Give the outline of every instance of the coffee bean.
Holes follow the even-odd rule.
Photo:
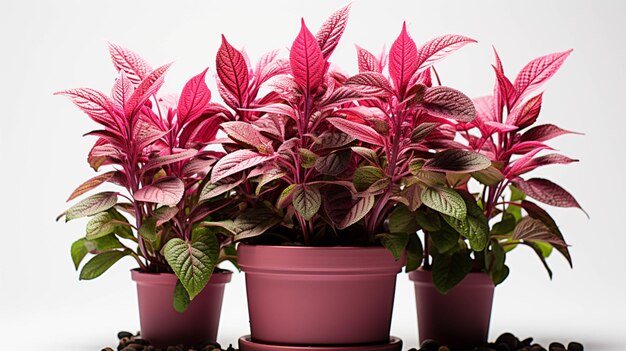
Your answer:
[[[584,349],[583,345],[577,342],[570,342],[567,347],[567,350],[570,351],[584,351]]]
[[[538,344],[534,344],[532,345],[531,346],[531,351],[546,351],[546,349],[542,346]]]
[[[529,337],[525,339],[521,341],[520,340],[520,344],[522,344],[524,346],[531,346],[532,342],[533,342],[533,338],[531,337]]]
[[[497,351],[511,351],[510,347],[505,343],[498,343],[493,349]]]
[[[558,342],[551,342],[553,343],[549,344],[548,350],[551,351],[566,351],[566,349],[564,345]]]
[[[512,334],[507,332],[502,334],[496,339],[495,344],[506,344],[509,348],[509,350],[517,350],[519,341],[517,337],[516,337]]]
[[[112,348],[108,347],[105,348],[100,351],[114,351]]]
[[[450,351],[450,350],[449,348],[445,346],[440,346],[442,347],[439,347],[438,351]]]
[[[117,335],[118,339],[126,338],[130,338],[133,337],[133,334],[127,331],[120,331]]]
[[[436,351],[438,350],[440,345],[437,341],[429,339],[426,339],[421,345],[421,349],[422,349],[425,351]]]

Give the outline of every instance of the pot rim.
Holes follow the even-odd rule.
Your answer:
[[[353,246],[333,246],[329,247],[301,246],[252,245],[240,244],[238,248],[238,264],[244,272],[261,273],[302,274],[362,274],[373,275],[386,274],[396,274],[400,272],[405,262],[405,254],[401,259],[396,261],[390,252],[382,246],[363,247]]]
[[[467,285],[494,286],[493,282],[487,273],[483,272],[470,272],[459,284]],[[419,285],[433,285],[432,272],[424,270],[422,266],[417,269],[408,273],[409,278],[414,284]]]
[[[130,270],[131,274],[131,279],[139,284],[162,285],[175,285],[178,280],[177,276],[173,273],[169,272],[156,273],[148,272],[142,272],[137,268]],[[209,281],[208,284],[225,284],[231,281],[232,277],[232,272],[228,270],[220,270],[222,271],[213,272]]]

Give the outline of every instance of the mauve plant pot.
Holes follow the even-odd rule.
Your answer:
[[[431,272],[419,269],[409,273],[409,278],[414,282],[415,288],[417,313],[420,343],[427,339],[435,340],[445,345],[452,345],[464,347],[474,347],[484,344],[487,340],[493,299],[494,285],[487,273],[471,273],[459,284],[453,288],[445,295],[441,294],[434,286]]]
[[[183,314],[178,312],[172,307],[174,289],[177,281],[176,275],[169,273],[143,273],[137,270],[132,270],[131,275],[137,286],[141,333],[142,338],[147,339],[154,347],[163,347],[180,344],[191,345],[212,341],[216,341],[219,323],[225,284],[230,282],[232,273],[226,271],[213,273],[209,282],[200,294],[195,297]]]
[[[252,341],[271,345],[295,345],[326,346],[389,343],[389,336],[397,272],[401,271],[403,260],[396,261],[388,251],[381,247],[310,247],[288,246],[258,246],[241,244],[238,249],[238,263],[245,273]]]

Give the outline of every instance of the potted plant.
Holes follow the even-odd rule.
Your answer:
[[[136,53],[119,45],[109,44],[109,50],[114,64],[119,73],[110,96],[89,88],[65,90],[57,93],[66,96],[99,125],[98,129],[85,134],[98,138],[89,153],[88,162],[96,172],[105,167],[111,168],[81,184],[70,196],[69,202],[107,182],[117,186],[119,190],[103,191],[84,198],[61,215],[68,221],[90,216],[85,236],[72,244],[71,253],[76,269],[88,254],[94,255],[81,269],[80,280],[88,280],[98,277],[119,260],[127,256],[135,260],[139,268],[131,271],[132,279],[137,282],[142,337],[158,347],[182,343],[189,345],[216,340],[224,286],[231,278],[231,272],[220,269],[217,265],[226,260],[235,261],[236,255],[232,238],[219,233],[210,226],[199,224],[233,218],[237,213],[237,197],[225,189],[208,186],[207,178],[212,166],[224,153],[207,150],[207,145],[214,142],[219,124],[230,115],[221,105],[210,102],[211,94],[205,82],[206,69],[186,84],[179,96],[157,95],[170,64],[154,69]]]
[[[494,286],[503,282],[510,272],[505,262],[507,252],[519,246],[529,247],[539,258],[551,277],[552,273],[545,259],[555,250],[572,263],[568,247],[559,228],[547,211],[528,198],[553,206],[581,208],[570,193],[550,180],[539,178],[526,179],[526,174],[539,167],[554,164],[567,164],[577,161],[556,153],[538,154],[543,151],[553,150],[545,142],[560,135],[573,133],[551,124],[536,125],[541,107],[543,93],[537,92],[557,71],[571,52],[570,50],[536,58],[527,64],[512,83],[506,76],[497,53],[494,68],[496,76],[494,95],[475,99],[476,119],[469,123],[457,123],[456,128],[459,135],[467,141],[467,150],[478,152],[491,160],[491,165],[484,170],[462,175],[447,174],[441,185],[455,190],[461,195],[468,215],[462,220],[428,210],[418,213],[417,221],[425,237],[424,263],[421,269],[412,271],[408,276],[415,283],[420,340],[434,339],[445,344],[475,346],[485,343],[488,333]]]
[[[259,71],[250,70],[242,52],[229,48],[226,61],[218,55],[218,75],[222,64],[229,69],[219,76],[224,98],[234,110],[235,121],[220,125],[227,136],[222,142],[228,153],[212,167],[211,182],[217,186],[231,186],[244,198],[242,212],[234,221],[221,221],[222,228],[229,231],[238,243],[238,261],[246,277],[252,336],[239,339],[241,350],[273,350],[276,346],[296,350],[303,345],[313,345],[319,348],[395,350],[401,347],[399,339],[390,339],[389,333],[396,276],[405,262],[404,247],[409,245],[408,261],[416,266],[421,262],[421,247],[415,234],[418,224],[405,223],[409,208],[421,204],[418,186],[403,192],[410,184],[403,184],[417,165],[424,166],[420,173],[424,178],[442,176],[443,169],[480,170],[491,165],[486,157],[459,147],[452,159],[428,152],[430,145],[440,150],[453,147],[453,130],[442,128],[433,133],[437,124],[428,121],[452,118],[470,122],[474,116],[474,108],[470,99],[452,88],[432,87],[428,68],[441,56],[471,41],[465,37],[445,38],[449,42],[417,48],[404,29],[390,52],[390,80],[381,76],[385,62],[359,49],[361,74],[349,79],[327,62],[345,29],[349,6],[336,11],[314,36],[304,25],[291,47],[287,70],[262,84],[271,92],[259,100],[250,85],[258,79]],[[439,200],[452,196],[444,189],[431,197]],[[236,103],[238,95],[249,97]],[[411,134],[419,126],[422,131]]]

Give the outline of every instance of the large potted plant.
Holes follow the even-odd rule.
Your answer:
[[[212,169],[211,183],[217,186],[230,186],[245,199],[242,214],[233,221],[221,221],[221,227],[232,234],[238,243],[238,261],[246,276],[251,329],[251,336],[240,339],[241,350],[273,350],[277,346],[295,350],[304,345],[335,349],[392,350],[401,348],[401,342],[389,336],[396,276],[405,262],[404,247],[410,246],[408,261],[417,266],[421,261],[421,247],[415,234],[417,226],[406,222],[405,208],[419,207],[419,187],[404,183],[417,163],[430,162],[420,173],[424,178],[443,176],[442,169],[482,170],[491,164],[484,156],[459,148],[451,161],[428,151],[430,143],[441,140],[436,148],[440,150],[453,147],[451,130],[443,130],[428,136],[437,124],[427,122],[429,117],[447,120],[452,117],[469,123],[474,117],[474,108],[469,98],[452,88],[432,87],[428,68],[441,56],[472,40],[463,37],[436,45],[426,45],[419,50],[404,29],[390,52],[390,79],[379,74],[385,63],[359,49],[362,74],[348,79],[328,62],[345,28],[349,6],[333,14],[314,36],[302,21],[301,31],[291,46],[289,61],[284,62],[286,70],[263,84],[271,92],[259,99],[251,85],[259,80],[260,71],[249,69],[243,54],[228,46],[228,55],[218,55],[217,68],[223,97],[233,109],[236,121],[222,123],[227,138],[221,142],[229,153],[218,161]],[[432,197],[445,198],[447,190],[442,190]]]
[[[207,150],[207,145],[214,141],[220,123],[229,116],[225,107],[210,102],[211,94],[205,82],[206,70],[189,80],[179,96],[157,95],[170,64],[154,69],[136,53],[119,45],[108,44],[113,62],[119,73],[110,96],[89,88],[67,90],[57,93],[66,96],[99,125],[99,129],[85,134],[98,138],[87,159],[90,165],[96,172],[105,167],[111,169],[82,183],[70,196],[69,202],[107,182],[117,186],[116,190],[100,192],[86,197],[68,209],[63,215],[67,221],[89,216],[85,237],[74,242],[71,248],[72,259],[77,269],[88,253],[95,255],[81,268],[80,279],[87,280],[97,278],[121,258],[131,257],[139,267],[131,272],[132,279],[137,282],[142,337],[157,346],[184,344],[189,345],[216,340],[225,283],[230,281],[231,273],[216,267],[221,261],[236,259],[232,239],[200,223],[235,218],[238,199],[227,190],[209,186],[206,178],[212,166],[224,153]]]
[[[418,213],[417,221],[424,234],[426,243],[423,267],[408,274],[415,284],[420,340],[434,339],[445,344],[475,346],[485,343],[488,333],[494,286],[504,281],[510,272],[505,262],[507,252],[519,246],[529,247],[539,258],[551,277],[552,273],[545,260],[555,249],[572,263],[567,245],[559,228],[547,211],[528,198],[553,206],[581,208],[570,193],[550,180],[539,178],[526,179],[526,174],[539,167],[555,164],[567,164],[577,161],[556,153],[538,154],[552,149],[545,142],[560,135],[573,133],[551,124],[534,125],[538,119],[543,95],[537,92],[558,70],[572,50],[539,57],[528,63],[512,82],[506,77],[497,53],[494,68],[497,77],[493,95],[475,99],[476,119],[470,123],[459,123],[455,126],[460,136],[466,141],[467,149],[481,153],[491,161],[491,166],[481,171],[462,175],[447,174],[440,185],[456,190],[461,196],[468,215],[462,220],[428,210]]]

